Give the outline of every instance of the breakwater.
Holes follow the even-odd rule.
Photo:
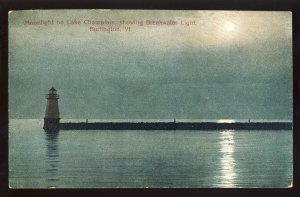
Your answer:
[[[104,122],[86,123],[88,122],[71,123],[65,122],[67,123],[59,123],[59,129],[62,130],[292,130],[292,122],[253,122],[249,123],[243,122],[228,123],[206,122]]]

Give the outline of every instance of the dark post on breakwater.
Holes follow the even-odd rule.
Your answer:
[[[256,122],[250,121],[250,119],[246,122],[234,122],[230,123],[222,122],[203,122],[199,121],[195,122],[181,122],[176,120],[167,122],[158,121],[150,122],[134,122],[130,121],[126,122],[88,122],[87,118],[86,121],[77,123],[71,122],[66,122],[60,123],[60,116],[59,112],[58,103],[59,96],[56,90],[53,86],[49,91],[49,92],[46,96],[47,100],[47,104],[46,109],[44,120],[44,130],[48,132],[49,131],[51,132],[61,130],[213,130],[278,130],[292,130],[292,122]]]
[[[46,131],[57,131],[60,129],[59,120],[60,122],[60,117],[58,105],[59,94],[58,96],[57,91],[53,86],[49,91],[49,92],[46,96],[47,102],[44,120],[44,124],[43,129]]]

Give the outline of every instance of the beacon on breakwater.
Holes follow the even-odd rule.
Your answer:
[[[221,130],[282,130],[292,130],[292,122],[255,122],[251,121],[243,122],[224,123],[216,122],[192,122],[181,122],[176,120],[163,122],[159,121],[147,122],[135,122],[131,121],[125,122],[88,122],[88,119],[84,122],[64,122],[60,123],[60,116],[59,112],[58,103],[59,96],[56,90],[53,86],[49,91],[49,92],[46,96],[47,100],[47,104],[46,109],[44,120],[44,130],[48,132],[55,132],[61,130],[210,130],[214,131]]]
[[[60,126],[59,127],[60,115],[58,105],[59,94],[58,96],[57,91],[53,86],[49,91],[49,92],[46,96],[47,102],[44,120],[44,124],[43,129],[46,131],[58,131]]]

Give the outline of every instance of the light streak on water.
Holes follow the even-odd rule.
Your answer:
[[[228,130],[224,131],[222,131],[220,137],[220,151],[221,155],[222,155],[220,159],[221,169],[221,184],[225,187],[235,187],[235,181],[237,174],[236,176],[235,167],[236,163],[234,158],[235,148],[234,135],[234,131]]]

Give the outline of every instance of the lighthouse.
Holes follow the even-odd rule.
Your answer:
[[[49,92],[46,96],[47,102],[44,120],[44,125],[43,129],[46,131],[58,131],[59,129],[59,122],[60,118],[58,104],[59,94],[58,96],[57,91],[53,86],[49,91]]]

